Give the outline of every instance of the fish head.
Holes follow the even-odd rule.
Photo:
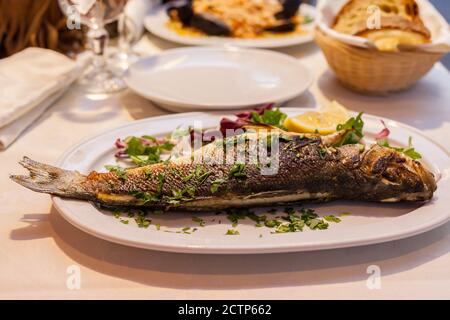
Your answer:
[[[428,200],[432,198],[434,192],[437,188],[435,177],[423,164],[393,149],[376,145],[374,145],[364,153],[362,161],[362,170],[369,176],[377,177],[381,184],[387,190],[399,190],[403,192],[399,198],[391,199],[386,199],[386,201],[415,200]]]

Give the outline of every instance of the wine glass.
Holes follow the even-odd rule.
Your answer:
[[[80,27],[80,23],[86,25],[90,28],[87,34],[89,45],[93,53],[93,57],[92,62],[80,80],[88,92],[98,94],[118,92],[126,87],[122,78],[117,74],[107,65],[105,57],[105,50],[107,46],[109,38],[109,33],[104,29],[105,24],[115,21],[122,12],[127,0],[58,0],[62,10],[68,18],[68,25]]]
[[[110,64],[119,69],[127,70],[129,66],[140,58],[139,54],[132,48],[141,38],[143,33],[145,17],[151,8],[151,7],[156,5],[160,0],[129,0],[122,13],[118,21],[118,28],[119,34],[117,51],[110,56]]]
[[[139,59],[139,55],[135,53],[132,47],[135,44],[140,40],[140,32],[137,31],[137,27],[134,21],[124,12],[121,15],[118,22],[118,30],[119,34],[117,51],[111,56],[110,61],[111,64],[118,69],[123,70],[127,70],[130,65],[135,62]]]

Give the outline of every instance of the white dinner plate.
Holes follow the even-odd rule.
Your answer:
[[[160,54],[142,59],[131,66],[125,76],[125,80],[130,89],[142,96],[154,101],[163,107],[172,111],[214,110],[233,109],[256,106],[269,102],[284,102],[301,94],[310,86],[313,80],[312,72],[295,58],[277,52],[254,49],[246,49],[231,47],[192,47],[168,50]]]
[[[349,216],[342,217],[342,222],[335,224],[330,222],[330,229],[318,231],[307,230],[298,233],[272,234],[269,228],[256,228],[254,222],[248,219],[238,224],[239,236],[224,235],[231,226],[225,215],[218,215],[214,212],[199,214],[195,214],[206,221],[205,227],[199,227],[198,223],[193,221],[191,213],[182,213],[170,212],[160,216],[150,216],[152,223],[148,229],[140,229],[131,218],[128,225],[122,224],[107,211],[100,210],[89,202],[53,197],[55,206],[62,216],[75,226],[93,235],[106,240],[130,246],[155,250],[186,253],[235,254],[292,252],[357,246],[384,242],[412,236],[435,228],[450,219],[449,201],[450,189],[450,158],[447,152],[416,129],[388,119],[383,119],[391,130],[390,143],[404,146],[411,136],[414,145],[423,155],[425,165],[434,172],[438,180],[438,188],[431,202],[423,204],[389,204],[343,201],[337,201],[325,204],[305,204],[305,207],[315,208],[320,215],[325,215],[349,212]],[[164,136],[180,125],[189,125],[201,119],[206,127],[216,127],[223,115],[208,113],[186,113],[145,119],[133,122],[88,139],[73,147],[60,158],[57,165],[65,168],[87,173],[93,170],[102,171],[105,164],[114,164],[114,141],[119,137],[148,134],[158,136]],[[379,117],[364,115],[366,140],[370,141],[382,127]],[[174,233],[185,227],[198,227],[197,231],[191,234]],[[283,110],[290,115],[295,115],[303,112],[307,109],[290,108]],[[161,228],[157,231],[156,224],[160,224]]]
[[[313,31],[315,24],[314,22],[302,25],[302,29],[306,32],[303,34],[299,34],[252,39],[243,39],[227,37],[181,35],[174,30],[170,29],[167,25],[169,18],[166,12],[166,6],[158,6],[145,18],[144,23],[147,30],[159,37],[176,43],[188,45],[230,45],[243,47],[266,48],[276,48],[285,47],[307,43],[313,41]],[[311,17],[315,20],[316,14],[316,8],[307,4],[301,4],[299,15],[307,15]]]

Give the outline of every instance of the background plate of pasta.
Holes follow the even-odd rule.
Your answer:
[[[313,31],[315,23],[316,12],[313,6],[301,3],[301,0],[178,0],[170,1],[153,9],[145,19],[145,25],[147,30],[159,37],[177,43],[188,45],[219,45],[228,44],[236,46],[264,48],[272,48],[292,46],[307,43],[313,40]]]

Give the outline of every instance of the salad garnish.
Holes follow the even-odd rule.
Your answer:
[[[384,127],[384,129],[379,133],[375,136],[378,145],[395,150],[409,157],[414,160],[422,159],[422,155],[418,152],[415,149],[412,145],[412,137],[409,137],[408,142],[408,147],[404,148],[398,147],[394,147],[389,144],[388,139],[390,132],[389,128],[388,128],[383,120],[381,120],[382,123]]]
[[[355,117],[348,119],[346,123],[340,124],[336,127],[336,131],[347,130],[349,131],[344,135],[342,139],[335,144],[337,147],[349,144],[358,144],[364,136],[363,132],[364,122],[362,119],[362,112]]]
[[[383,147],[389,148],[401,153],[409,157],[414,160],[422,159],[422,155],[418,152],[415,149],[412,145],[412,137],[409,137],[408,143],[408,147],[404,148],[398,147],[394,147],[390,145],[387,139],[377,140],[377,144]]]
[[[271,125],[277,127],[281,129],[286,130],[283,125],[284,121],[288,116],[277,108],[274,109],[275,104],[271,103],[254,109],[250,111],[240,112],[235,114],[237,119],[231,120],[228,118],[222,118],[220,125],[220,130],[224,136],[227,129],[237,130],[248,124],[262,124]]]
[[[132,136],[126,138],[125,140],[117,139],[115,144],[118,149],[115,156],[120,159],[130,159],[135,165],[142,166],[162,162],[161,153],[170,151],[176,146],[167,139],[158,139],[149,135],[145,135],[140,137]]]

